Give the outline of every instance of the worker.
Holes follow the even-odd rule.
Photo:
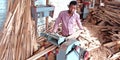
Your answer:
[[[66,36],[65,37],[72,35],[75,31],[76,32],[74,28],[76,24],[78,26],[80,30],[83,30],[83,27],[81,23],[80,17],[78,13],[76,13],[77,2],[75,1],[71,1],[68,6],[69,10],[62,11],[60,12],[58,17],[55,22],[52,32],[56,33],[58,29],[59,24],[62,23],[62,36]]]
[[[91,1],[85,0],[80,0],[80,7],[79,5],[80,9],[81,13],[80,12],[80,17],[82,20],[83,22],[85,20],[89,12],[90,2]]]

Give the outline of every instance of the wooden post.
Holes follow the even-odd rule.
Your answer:
[[[46,20],[46,32],[48,29],[48,19],[49,17],[47,15]]]
[[[37,19],[36,6],[33,4],[36,2],[32,1],[31,3],[32,7],[31,5],[31,10],[33,17],[35,28],[35,36],[37,36]]]
[[[49,17],[47,15],[46,20],[46,32],[48,29],[48,19]],[[49,1],[50,0],[46,0],[46,5],[48,5]]]
[[[49,2],[49,0],[46,0],[46,5],[50,5],[48,4]]]
[[[93,9],[95,6],[95,0],[92,1],[93,5]]]

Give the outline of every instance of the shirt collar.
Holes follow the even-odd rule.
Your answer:
[[[69,17],[68,11],[67,9],[66,13]],[[75,16],[76,12],[74,12],[72,16]]]

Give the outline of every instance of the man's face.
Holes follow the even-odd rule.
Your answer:
[[[70,5],[69,8],[69,13],[74,13],[76,9],[76,5]]]

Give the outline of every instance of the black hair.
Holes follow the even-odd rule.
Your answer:
[[[69,4],[69,6],[73,5],[77,5],[77,2],[75,1],[71,1]]]

